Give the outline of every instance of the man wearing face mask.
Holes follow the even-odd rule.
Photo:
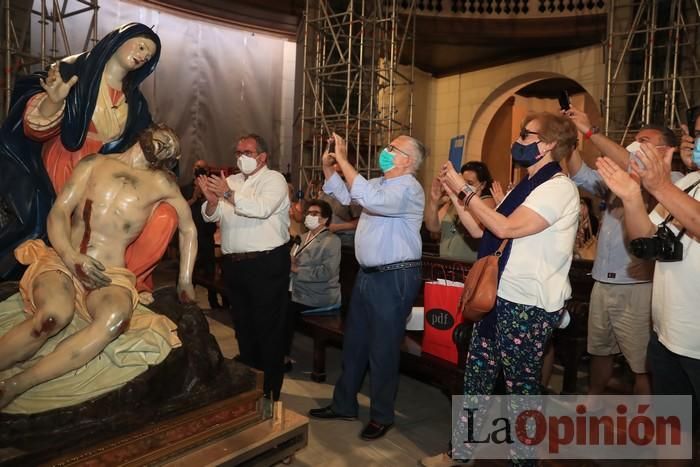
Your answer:
[[[606,201],[598,236],[598,244],[592,272],[595,282],[590,298],[587,351],[592,355],[589,395],[602,395],[612,374],[614,354],[622,353],[635,375],[634,394],[649,394],[651,389],[646,362],[650,328],[653,263],[634,257],[628,249],[629,239],[624,228],[624,209],[621,199],[612,193],[599,173],[584,162],[578,152],[574,152],[568,163],[568,169],[572,179],[578,186]],[[587,115],[572,106],[567,114],[583,135],[584,140],[590,140],[594,146],[623,169],[628,170],[631,161],[636,159],[641,143],[649,143],[661,150],[677,147],[677,139],[671,130],[661,126],[649,125],[641,129],[635,136],[635,141],[625,149],[600,133],[597,127],[591,125]],[[650,197],[646,196],[647,208],[653,208]]]
[[[198,177],[197,181],[206,199],[202,207],[203,219],[208,222],[220,222],[223,259],[222,266],[223,274],[229,293],[241,362],[264,372],[264,393],[275,400],[279,400],[284,371],[284,340],[290,264],[290,256],[288,247],[290,222],[288,186],[283,174],[267,168],[269,153],[266,142],[259,135],[249,134],[239,139],[235,153],[237,165],[241,173],[224,178],[224,174]]]
[[[421,283],[421,264],[422,246],[420,232],[425,201],[423,189],[414,175],[424,156],[424,145],[410,136],[398,136],[379,155],[379,167],[385,175],[367,181],[347,159],[347,144],[339,135],[334,134],[335,150],[333,155],[326,151],[323,156],[323,168],[326,181],[322,189],[344,205],[354,202],[363,207],[355,235],[355,252],[360,268],[355,283],[345,324],[343,348],[343,372],[335,387],[332,404],[309,412],[314,418],[352,420],[357,417],[358,409],[357,395],[361,387],[365,372],[369,366],[371,389],[370,421],[360,433],[361,439],[370,440],[382,438],[394,423],[394,400],[398,387],[400,348],[404,335],[406,318],[410,312]],[[346,179],[344,183],[333,168],[335,158]]]

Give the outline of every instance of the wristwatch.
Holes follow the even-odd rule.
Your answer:
[[[229,201],[233,194],[233,192],[232,190],[228,190],[223,193],[223,198]]]
[[[464,201],[464,200],[469,194],[475,192],[469,184],[465,184],[460,191],[457,196],[460,201]]]

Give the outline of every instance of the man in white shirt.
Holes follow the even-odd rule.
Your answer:
[[[649,341],[652,290],[653,262],[633,257],[627,246],[629,239],[624,228],[624,210],[621,199],[611,193],[600,174],[584,162],[577,151],[567,160],[570,177],[580,187],[606,201],[598,238],[598,245],[592,273],[595,283],[591,294],[588,323],[588,352],[591,356],[589,395],[602,395],[612,375],[614,355],[622,353],[635,376],[634,394],[648,394],[651,390],[647,367],[647,345]],[[638,145],[649,142],[661,151],[678,146],[676,137],[670,129],[656,125],[645,125],[636,135],[633,143],[625,149],[598,131],[585,113],[572,106],[567,113],[582,134],[584,139],[590,140],[595,147],[621,167],[629,168],[630,154],[636,153]],[[644,195],[648,208],[654,207],[649,197]]]
[[[264,372],[264,392],[275,400],[279,399],[284,373],[284,336],[290,266],[289,241],[289,209],[288,186],[282,174],[267,167],[269,153],[264,139],[253,133],[238,139],[235,155],[241,173],[224,178],[224,174],[198,177],[197,181],[206,198],[202,208],[203,219],[208,222],[220,222],[223,259],[222,267],[224,280],[227,285],[241,361]]]
[[[647,247],[652,243],[660,243],[659,237],[649,240],[660,232],[659,225],[665,225],[675,240],[667,242],[666,253],[654,252],[657,260],[653,278],[652,309],[653,330],[648,349],[648,357],[652,380],[653,393],[665,395],[690,394],[693,398],[693,422],[697,431],[698,401],[700,397],[700,321],[696,306],[700,301],[700,290],[697,286],[697,278],[700,273],[700,173],[692,155],[692,138],[685,127],[680,156],[688,168],[694,171],[673,184],[670,175],[672,148],[662,153],[652,145],[644,143],[638,155],[640,162],[633,165],[633,169],[646,189],[660,202],[648,217],[641,198],[639,186],[626,171],[622,170],[606,158],[599,159],[597,163],[600,172],[608,185],[624,202],[625,214],[625,225],[631,239],[647,238],[641,242]],[[700,134],[700,115],[694,119],[694,134]],[[635,253],[644,254],[637,240]]]

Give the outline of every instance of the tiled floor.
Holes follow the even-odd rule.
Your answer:
[[[369,401],[367,396],[370,382],[367,377],[359,398],[360,412],[358,422],[310,420],[308,446],[297,453],[290,465],[299,467],[304,466],[344,467],[357,466],[367,467],[382,466],[417,466],[421,457],[434,454],[446,449],[450,433],[450,401],[438,389],[402,375],[396,402],[396,426],[382,439],[372,442],[362,441],[358,435],[364,424],[368,421]],[[281,399],[285,407],[305,415],[309,409],[326,405],[332,397],[333,385],[340,373],[340,349],[329,348],[327,352],[328,383],[315,383],[309,379],[312,359],[312,343],[309,337],[296,333],[292,354],[296,362],[292,371],[285,376]],[[197,286],[197,301],[207,316],[211,331],[217,340],[225,357],[232,358],[238,353],[234,332],[231,327],[228,313],[222,310],[208,310],[206,289]],[[549,461],[542,464],[550,467],[607,465],[614,466],[637,466],[654,465],[647,462],[599,461],[581,461],[555,462]],[[561,371],[556,367],[550,386],[556,390],[561,387]],[[477,461],[478,467],[504,466],[508,464],[504,461]],[[172,274],[156,274],[156,284],[168,283],[167,277]],[[582,373],[581,378],[585,381],[586,375]]]
[[[369,416],[369,377],[365,382],[359,398],[360,412],[358,422],[310,420],[308,446],[297,453],[290,465],[295,466],[354,467],[417,466],[420,458],[446,449],[450,434],[450,400],[437,389],[407,376],[401,376],[396,403],[396,422],[394,428],[382,439],[372,442],[362,441],[358,435]],[[340,376],[340,349],[331,348],[327,349],[327,362],[328,374],[326,383],[315,383],[309,379],[312,359],[312,341],[307,337],[298,333],[295,337],[292,354],[296,362],[292,371],[285,376],[281,398],[285,407],[305,415],[309,409],[325,405],[331,400],[333,389],[332,383]],[[198,287],[196,291],[198,302],[207,315],[211,331],[216,338],[225,357],[231,358],[238,353],[236,341],[227,312],[220,310],[210,311],[208,307],[205,289]],[[506,466],[506,461],[478,461],[476,466]],[[556,388],[561,386],[561,371],[555,370],[551,385]],[[592,464],[576,461],[565,465],[582,466]]]
[[[352,422],[310,420],[309,445],[295,456],[292,466],[325,466],[334,467],[357,466],[415,466],[421,457],[445,449],[450,435],[450,402],[438,389],[402,375],[396,405],[396,425],[383,439],[368,443],[360,439],[358,434],[368,419],[369,405],[368,393],[369,381],[367,377],[360,399],[360,420]],[[339,376],[340,362],[340,350],[332,348],[327,353],[328,383],[316,383],[310,380],[308,374],[311,368],[311,339],[297,333],[293,347],[294,369],[285,376],[281,399],[285,407],[304,414],[310,409],[324,405],[332,398],[333,383]],[[238,353],[233,330],[225,324],[229,319],[223,311],[207,312],[212,334],[216,337],[225,356],[230,358]],[[198,301],[206,308],[206,291],[197,287]]]

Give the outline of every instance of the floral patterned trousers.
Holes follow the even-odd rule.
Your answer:
[[[464,393],[468,400],[468,396],[488,395],[492,394],[499,373],[502,369],[508,395],[539,395],[543,357],[547,343],[560,318],[560,312],[549,312],[537,307],[510,302],[499,297],[496,303],[497,322],[493,340],[481,336],[479,322],[474,327],[465,369]],[[531,456],[531,453],[511,452],[511,463],[517,465],[535,465],[536,461],[523,459]],[[511,398],[509,410],[513,413],[520,413],[518,400]]]

